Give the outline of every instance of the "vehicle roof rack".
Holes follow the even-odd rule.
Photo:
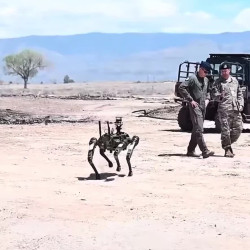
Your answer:
[[[220,57],[238,57],[249,58],[250,60],[250,54],[226,54],[220,53],[222,54],[218,53],[213,53],[209,54],[210,56],[210,58],[218,57],[222,58]]]

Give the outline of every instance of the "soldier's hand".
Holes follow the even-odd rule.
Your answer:
[[[194,101],[192,101],[191,104],[192,108],[194,108],[198,107],[198,103]]]
[[[220,100],[222,100],[224,98],[225,94],[225,93],[226,92],[222,91],[220,96]]]
[[[242,112],[243,110],[243,106],[241,104],[239,107],[239,112]]]
[[[205,101],[205,106],[206,108],[209,103],[209,100],[207,98]]]

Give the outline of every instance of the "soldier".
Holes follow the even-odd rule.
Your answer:
[[[244,100],[243,95],[238,83],[237,79],[230,75],[231,69],[231,65],[225,62],[220,65],[220,73],[221,75],[215,82],[212,89],[212,96],[214,100],[218,102],[218,116],[220,121],[221,127],[221,141],[222,147],[225,151],[225,157],[235,157],[232,149],[231,144],[237,141],[241,133],[243,128],[242,123],[242,117],[240,112],[243,111],[244,104]]]
[[[187,150],[187,156],[191,156],[195,157],[199,156],[195,153],[195,149],[198,143],[198,145],[202,153],[203,158],[207,158],[210,156],[214,155],[214,152],[209,150],[208,149],[204,140],[203,133],[203,126],[205,115],[206,106],[209,102],[210,97],[210,93],[208,90],[208,80],[207,75],[211,69],[211,65],[207,62],[202,61],[199,68],[198,72],[190,76],[184,82],[180,84],[179,88],[179,92],[188,102],[189,109],[193,127],[191,138]]]

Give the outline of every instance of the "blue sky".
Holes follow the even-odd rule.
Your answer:
[[[42,0],[38,1],[30,0],[0,0],[0,38],[16,37],[34,35],[62,35],[79,34],[93,32],[118,33],[133,32],[160,32],[183,33],[213,33],[250,31],[250,5],[249,1],[243,0],[219,0],[215,1],[187,0],[80,0]]]

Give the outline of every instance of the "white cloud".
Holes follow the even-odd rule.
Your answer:
[[[197,12],[186,12],[185,15],[190,18],[193,18],[197,20],[208,20],[212,18],[212,16],[210,14],[203,11],[199,11]]]
[[[64,0],[49,0],[37,1],[25,0],[19,1],[11,0],[7,3],[4,1],[0,0],[0,4],[3,4],[5,9],[0,12],[1,23],[7,28],[0,30],[0,37],[10,37],[23,36],[35,34],[40,35],[57,35],[72,34],[94,32],[114,32],[118,33],[129,32],[154,32],[157,28],[154,24],[160,18],[167,18],[177,13],[178,7],[174,0],[125,0],[127,1],[119,0],[74,0],[68,1]],[[155,29],[147,30],[147,22],[153,25]]]
[[[64,35],[95,32],[108,32],[112,33],[135,32],[187,32],[216,33],[230,31],[240,31],[248,29],[249,18],[250,9],[246,9],[240,12],[233,22],[231,18],[227,20],[222,15],[217,17],[211,13],[203,11],[197,11],[190,2],[190,11],[183,4],[186,0],[173,1],[175,0],[76,0],[45,0],[41,1],[27,0],[0,0],[0,37],[15,37],[31,35]]]
[[[29,0],[15,1],[12,0],[8,2],[7,8],[16,8],[21,11],[25,11],[26,14],[35,16],[37,13],[45,15],[49,13],[58,13],[82,15],[102,15],[108,17],[115,17],[121,19],[125,19],[130,18],[133,16],[137,18],[151,17],[160,16],[169,16],[174,14],[176,10],[176,3],[172,0],[153,0],[129,0],[125,1],[121,0],[73,0],[69,1],[65,0],[58,0],[50,1],[52,0],[34,1]],[[6,1],[0,1],[0,5],[2,3]],[[20,12],[23,14],[25,12]]]
[[[236,17],[234,20],[234,23],[240,27],[242,28],[249,29],[250,29],[250,8],[249,8],[242,10]]]
[[[10,17],[16,14],[17,12],[16,8],[12,7],[2,7],[4,8],[0,8],[0,16],[3,17]]]
[[[149,0],[141,0],[139,1],[138,2],[138,12],[140,13],[141,17],[146,17],[144,18],[150,17],[148,18],[156,17],[154,18],[166,17],[164,18],[169,17],[174,15],[177,13],[178,7],[176,4],[176,3],[170,1],[156,0],[153,1]]]

